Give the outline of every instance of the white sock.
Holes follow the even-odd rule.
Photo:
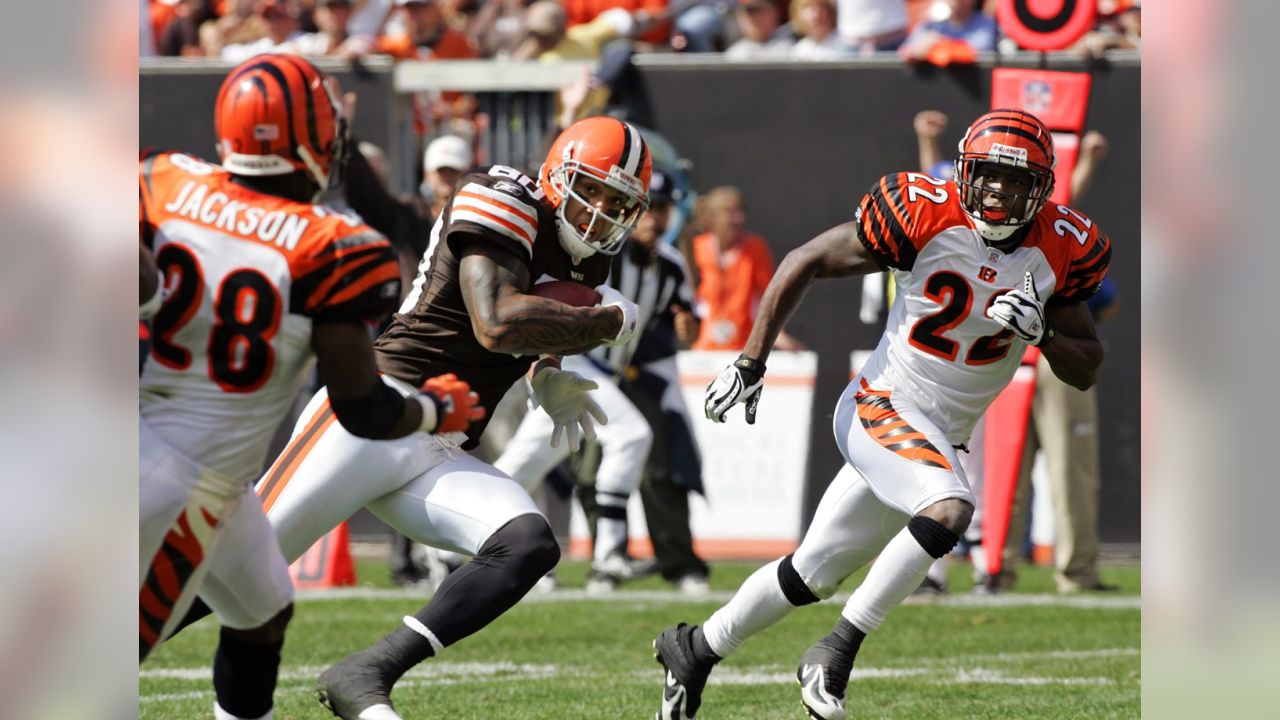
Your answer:
[[[627,521],[601,517],[597,519],[596,534],[593,558],[597,562],[601,562],[611,554],[625,550],[627,541]]]
[[[778,582],[779,559],[760,568],[745,581],[732,599],[712,615],[702,626],[704,635],[710,647],[719,657],[724,658],[733,652],[749,637],[769,627],[784,617],[795,607],[787,599]]]
[[[214,710],[214,716],[215,720],[272,720],[273,716],[273,709],[269,709],[266,714],[258,718],[248,719],[240,718],[226,711],[215,701]]]
[[[842,612],[843,616],[866,634],[878,628],[889,611],[900,604],[920,584],[934,560],[922,547],[908,529],[904,528],[890,540],[873,564],[866,577],[847,602]]]
[[[927,576],[945,588],[947,585],[947,556],[938,559],[931,564],[927,572]]]

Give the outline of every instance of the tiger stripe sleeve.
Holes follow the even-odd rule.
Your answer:
[[[400,278],[398,259],[389,242],[381,235],[366,227],[363,231],[337,238],[297,265],[291,291],[291,309],[318,322],[356,320],[379,321],[395,310],[399,298]]]
[[[912,225],[912,221],[902,197],[901,190],[902,174],[885,176],[874,185],[863,198],[855,214],[855,221],[858,238],[882,267],[910,270],[914,263],[917,251],[908,230]]]
[[[1108,236],[1095,227],[1090,241],[1070,263],[1066,279],[1060,290],[1056,291],[1050,299],[1050,305],[1068,304],[1086,301],[1097,292],[1108,272],[1111,256],[1111,244]]]

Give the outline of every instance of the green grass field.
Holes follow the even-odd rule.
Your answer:
[[[1121,592],[1063,597],[1052,594],[1052,579],[1047,568],[1021,567],[1018,592],[987,598],[968,595],[967,567],[955,564],[950,575],[954,594],[941,599],[907,600],[866,643],[858,659],[848,698],[849,718],[941,719],[1132,718],[1140,717],[1140,576],[1138,566],[1105,567],[1103,579],[1121,586]],[[491,626],[411,671],[397,686],[393,699],[404,718],[505,719],[651,718],[658,707],[663,677],[649,646],[655,634],[676,621],[703,622],[758,564],[721,563],[714,567],[711,599],[689,602],[656,578],[636,583],[615,599],[588,599],[572,589],[583,586],[584,563],[563,563],[560,574],[570,591],[529,597]],[[301,596],[286,642],[275,711],[276,720],[332,717],[314,700],[313,680],[327,665],[373,642],[422,603],[416,596],[392,589],[383,562],[360,562],[361,587],[320,597]],[[751,640],[713,673],[699,719],[805,719],[795,681],[796,662],[806,647],[835,624],[845,593],[833,600],[795,610],[787,619]],[[157,650],[140,672],[140,717],[146,720],[186,720],[212,717],[211,659],[217,631],[212,620],[204,620]],[[845,583],[844,592],[855,587],[860,575]]]

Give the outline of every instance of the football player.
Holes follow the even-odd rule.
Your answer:
[[[400,287],[397,260],[387,240],[359,221],[312,202],[342,168],[346,130],[331,79],[296,56],[261,55],[231,70],[216,99],[215,120],[221,167],[185,154],[145,151],[140,159],[140,241],[152,252],[163,279],[165,297],[152,317],[150,357],[140,377],[140,659],[169,634],[196,593],[217,615],[222,628],[214,666],[216,718],[270,718],[280,650],[292,609],[292,587],[287,565],[252,488],[266,462],[269,440],[291,405],[315,357],[329,386],[324,412],[348,432],[371,441],[465,430],[479,414],[478,397],[457,377],[421,378],[413,385],[380,381],[367,326],[393,311]]]
[[[612,258],[609,283],[638,306],[638,331],[626,345],[596,348],[589,353],[565,358],[564,366],[600,385],[590,393],[611,421],[597,433],[602,458],[595,476],[594,505],[593,559],[586,586],[588,593],[607,593],[640,574],[642,565],[628,556],[627,500],[639,487],[654,436],[648,421],[616,383],[619,376],[630,362],[641,339],[664,316],[684,313],[691,320],[692,298],[684,279],[689,276],[682,255],[671,246],[658,241],[665,230],[672,201],[672,168],[655,163],[650,182],[650,209],[640,221],[625,251]],[[565,443],[550,443],[554,430],[552,421],[541,413],[528,413],[493,464],[531,491],[540,485],[547,474],[572,453]]]
[[[452,200],[435,225],[412,288],[386,331],[374,342],[378,365],[388,382],[412,388],[436,374],[455,373],[479,394],[480,406],[491,412],[513,383],[528,375],[534,400],[572,447],[606,418],[588,394],[597,384],[559,367],[558,355],[581,353],[602,344],[627,344],[637,325],[636,306],[605,284],[612,255],[620,250],[647,206],[651,161],[646,144],[633,126],[611,118],[590,118],[568,127],[557,137],[536,179],[504,165],[482,168],[463,176]],[[258,491],[286,558],[295,559],[325,533],[363,506],[414,541],[475,557],[444,580],[430,601],[370,648],[350,655],[320,675],[320,697],[339,718],[368,720],[398,718],[389,696],[393,684],[411,667],[486,626],[522,598],[560,559],[553,531],[525,490],[509,476],[465,452],[476,445],[488,418],[463,431],[374,443],[332,422],[322,389],[304,411],[289,445],[259,483]],[[576,307],[528,294],[534,282],[547,277],[595,286],[605,300],[595,307]]]
[[[798,670],[803,703],[812,718],[842,720],[847,684],[860,644],[921,581],[932,562],[950,551],[971,520],[974,502],[957,454],[988,405],[1010,381],[1027,346],[1038,346],[1059,378],[1080,389],[1092,386],[1104,353],[1085,302],[1097,289],[1108,269],[1111,243],[1093,222],[1069,207],[1047,202],[1053,188],[1054,154],[1050,132],[1038,118],[1018,110],[996,110],[977,119],[962,139],[953,182],[911,172],[883,177],[862,199],[852,221],[827,230],[787,255],[765,293],[746,349],[707,387],[705,413],[719,423],[734,405],[745,402],[747,423],[755,422],[770,346],[814,279],[892,271],[898,290],[877,350],[837,401],[833,428],[846,464],[829,486],[797,551],[754,572],[731,600],[700,627],[680,623],[662,632],[653,645],[666,672],[660,719],[694,718],[711,668],[751,636],[781,619],[793,608],[831,596],[846,577],[878,556],[866,577],[847,602],[835,629],[804,652]]]

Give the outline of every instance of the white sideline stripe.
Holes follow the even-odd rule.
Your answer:
[[[933,605],[962,608],[981,607],[1060,607],[1084,609],[1116,609],[1120,610],[1141,609],[1141,598],[1136,596],[1107,597],[1082,595],[1064,596],[1049,594],[1009,594],[987,595],[957,594],[940,597],[908,598],[903,605]],[[624,590],[603,595],[589,594],[584,590],[558,590],[547,594],[530,593],[520,603],[599,602],[691,603],[725,603],[734,595],[733,591],[714,591],[695,597],[672,590]],[[301,601],[316,601],[362,599],[424,599],[430,595],[417,590],[405,589],[356,587],[297,591],[296,598]],[[840,593],[823,602],[842,604],[849,597],[849,593]]]
[[[461,662],[455,663],[433,661],[417,666],[408,672],[396,687],[460,685],[499,682],[537,680],[555,677],[572,678],[608,678],[615,683],[619,679],[616,674],[595,672],[578,667],[559,667],[548,664],[534,664]],[[929,684],[987,684],[1033,686],[1065,685],[1070,686],[1114,684],[1113,679],[1102,677],[1044,677],[1012,675],[1002,671],[983,667],[914,667],[854,668],[853,681],[913,677],[925,677]],[[775,666],[739,669],[724,666],[708,680],[711,685],[731,686],[796,683],[794,671],[784,671]],[[1138,654],[1138,648],[1124,647],[1089,650],[1006,653],[973,656],[964,659],[984,658],[997,660],[1066,659]],[[326,667],[318,665],[284,666],[280,674],[278,692],[294,694],[311,693],[315,679]],[[174,679],[207,683],[212,676],[210,667],[145,669],[140,672],[140,679]],[[140,694],[139,703],[173,702],[213,697],[213,690]],[[654,670],[632,672],[627,676],[634,683],[656,682]]]
[[[476,676],[491,677],[507,674],[523,677],[535,676],[542,677],[556,674],[557,668],[553,665],[518,664],[507,661],[493,663],[471,662],[441,662],[433,661],[418,665],[407,672],[405,677],[438,678],[457,676]],[[212,671],[210,667],[193,668],[161,668],[140,670],[139,678],[154,678],[192,680],[212,680]],[[282,682],[314,679],[328,667],[323,665],[283,666],[278,677]]]

